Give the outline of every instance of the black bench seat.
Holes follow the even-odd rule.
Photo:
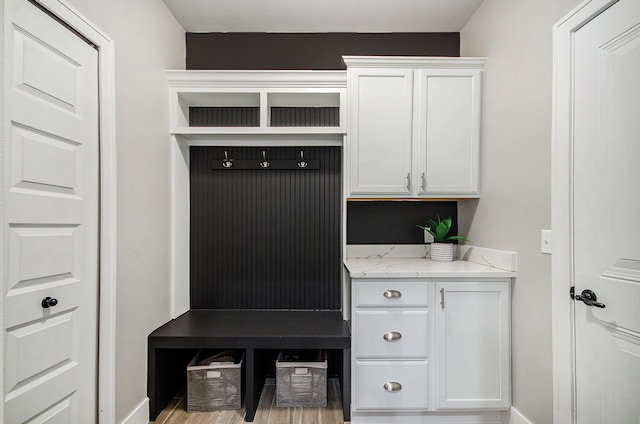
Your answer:
[[[243,349],[245,353],[244,402],[246,412],[245,421],[253,421],[268,369],[263,352],[281,349],[322,349],[341,352],[338,368],[343,412],[345,421],[350,421],[350,353],[351,345],[349,328],[340,311],[291,311],[269,310],[191,310],[151,332],[148,338],[148,391],[150,414],[150,422],[154,420],[184,384],[186,373],[186,365],[192,357],[194,349]]]

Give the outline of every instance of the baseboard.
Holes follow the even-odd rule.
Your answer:
[[[121,424],[149,424],[149,399],[145,398],[125,419],[121,421]]]
[[[351,424],[448,424],[503,424],[502,418],[503,414],[498,411],[479,411],[463,412],[460,411],[456,412],[383,412],[375,413],[351,412]]]
[[[503,424],[534,424],[530,421],[515,408],[512,407],[509,411],[503,412]]]

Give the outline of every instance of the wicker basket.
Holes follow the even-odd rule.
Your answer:
[[[231,351],[226,351],[205,359],[201,350],[187,366],[187,412],[204,412],[228,409],[241,409],[241,374],[244,355]]]
[[[327,363],[325,351],[305,351],[295,352],[281,351],[276,362],[276,407],[325,407],[327,403]]]

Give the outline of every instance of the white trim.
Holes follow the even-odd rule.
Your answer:
[[[530,421],[515,408],[512,408],[508,411],[503,412],[502,418],[503,424],[534,424]]]
[[[99,78],[98,82],[100,107],[100,212],[101,216],[100,253],[99,324],[98,372],[98,407],[100,424],[110,424],[115,422],[115,376],[116,312],[116,169],[116,146],[115,81],[114,44],[112,40],[71,6],[64,0],[36,0],[42,5],[98,47],[99,61]]]
[[[478,69],[482,70],[487,59],[482,57],[463,57],[428,57],[396,56],[343,56],[343,62],[349,67],[359,67],[400,68],[409,68],[416,69],[423,68],[436,69],[440,68],[451,69]]]
[[[5,75],[4,77],[6,52],[5,45],[5,20],[4,1],[0,0],[0,5],[2,12],[0,16],[0,46],[4,47],[0,56],[3,60],[3,64],[0,68],[0,164],[4,164],[4,144],[8,137],[5,138],[5,90]],[[4,260],[5,256],[4,249],[4,212],[5,208],[4,201],[4,170],[0,174],[0,264],[0,291],[3,291],[3,285],[5,281],[5,275]],[[4,380],[5,382],[4,367],[4,336],[0,336],[0,398],[4,399],[5,395]],[[0,294],[0,328],[4,329],[4,296]],[[0,421],[4,416],[4,402],[0,402]]]
[[[172,195],[172,218],[171,230],[172,234],[171,253],[171,319],[176,318],[190,309],[190,289],[189,285],[190,267],[189,253],[190,245],[189,231],[190,227],[189,152],[189,141],[176,136],[172,136],[171,151],[172,171],[171,175]]]
[[[554,410],[554,423],[559,424],[575,423],[575,396],[573,303],[569,296],[569,290],[573,283],[573,247],[572,243],[573,231],[572,177],[573,151],[573,97],[574,49],[573,40],[575,32],[618,0],[586,0],[553,27],[553,58],[552,161],[552,228],[554,236],[554,245],[552,259],[552,307]]]
[[[270,88],[276,87],[281,88],[309,88],[315,90],[319,88],[346,88],[346,71],[318,71],[300,70],[296,71],[268,70],[257,70],[253,71],[243,70],[224,71],[210,70],[167,70],[166,75],[171,87],[191,87],[218,89],[226,87],[237,87],[245,89],[249,87]]]
[[[121,424],[148,424],[149,412],[149,399],[145,398],[128,416],[121,421]]]
[[[445,424],[449,423],[454,424],[503,424],[503,414],[499,411],[463,411],[449,412],[445,411],[429,412],[398,412],[373,412],[369,413],[365,412],[351,412],[351,424],[439,424]]]

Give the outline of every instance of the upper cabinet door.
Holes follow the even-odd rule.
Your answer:
[[[418,195],[428,195],[449,194],[470,195],[479,194],[479,167],[481,88],[481,69],[420,69],[418,75],[419,80],[417,89],[419,106],[416,114],[419,130],[419,136],[417,140],[419,184]]]
[[[409,195],[412,191],[412,177],[411,172],[413,119],[413,71],[408,69],[368,69],[352,68],[348,72],[350,150],[349,148],[351,193],[358,195],[366,194],[389,195]]]

